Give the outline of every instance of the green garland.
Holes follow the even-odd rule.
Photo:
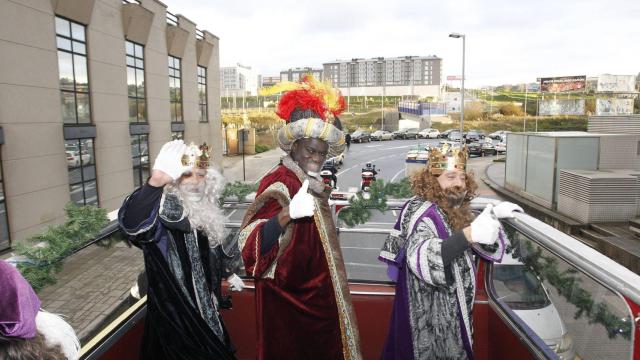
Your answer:
[[[239,181],[234,181],[236,182],[226,184],[220,199],[221,204],[226,198],[233,196],[237,197],[239,202],[244,201],[247,195],[253,192],[256,192],[258,188],[258,184],[249,184]]]
[[[367,199],[362,191],[359,192],[349,200],[349,206],[342,209],[339,214],[339,219],[343,221],[348,227],[353,227],[357,225],[366,223],[371,217],[371,209],[375,209],[383,212],[387,210],[387,198],[407,198],[413,195],[408,178],[404,178],[398,183],[391,182],[385,183],[384,180],[379,180],[372,183]]]
[[[79,207],[71,203],[64,208],[67,218],[64,224],[50,227],[44,232],[28,239],[26,243],[18,243],[15,248],[16,254],[26,257],[28,261],[18,263],[18,268],[22,274],[37,292],[47,285],[56,284],[55,274],[61,270],[65,258],[95,238],[98,233],[104,228],[108,221],[106,210],[91,206]]]
[[[519,259],[543,281],[547,281],[556,288],[556,292],[577,308],[574,319],[586,316],[590,324],[597,323],[603,325],[610,339],[620,336],[627,340],[631,340],[632,322],[630,318],[622,318],[612,313],[607,304],[595,301],[589,292],[580,287],[581,280],[573,275],[578,271],[572,268],[562,271],[558,269],[558,259],[543,255],[542,250],[539,246],[535,248],[528,240],[525,244],[526,254],[521,253],[520,240],[512,227],[508,226],[506,230],[513,245],[507,248],[507,253],[514,251],[513,257]]]

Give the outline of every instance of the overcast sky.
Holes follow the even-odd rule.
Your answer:
[[[215,0],[163,0],[171,13],[183,15],[197,23],[198,28],[207,30],[220,37],[220,66],[240,63],[253,67],[260,74],[267,76],[279,75],[280,70],[292,67],[321,67],[324,62],[340,59],[405,56],[410,55],[436,55],[443,58],[443,76],[461,74],[462,40],[447,37],[450,32],[466,33],[466,86],[496,85],[535,82],[537,77],[576,75],[596,76],[602,73],[629,75],[640,73],[640,0],[526,0],[459,0],[421,1],[413,0],[321,1],[291,0],[266,1],[262,0],[227,1]]]

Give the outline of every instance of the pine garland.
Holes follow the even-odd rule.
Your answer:
[[[221,204],[226,198],[233,196],[237,197],[239,202],[244,201],[247,195],[253,192],[256,192],[258,188],[258,184],[249,184],[239,181],[234,181],[236,182],[226,184],[225,188],[220,199]]]
[[[385,183],[384,180],[378,180],[372,183],[370,188],[368,199],[361,190],[349,200],[349,206],[342,209],[339,213],[339,218],[349,227],[353,227],[357,225],[366,223],[371,217],[371,209],[375,209],[383,212],[388,210],[387,203],[387,198],[399,198],[397,199],[407,198],[413,195],[411,189],[408,178],[404,178],[399,182],[395,183],[391,182]]]
[[[85,206],[79,207],[70,202],[65,208],[67,219],[64,224],[50,227],[44,232],[28,239],[26,243],[18,243],[15,248],[16,254],[26,257],[28,261],[18,263],[18,268],[37,293],[46,285],[56,284],[55,274],[61,270],[65,258],[95,238],[98,233],[104,228],[108,221],[106,210],[91,206]]]
[[[587,290],[583,289],[580,285],[581,280],[573,275],[578,272],[572,268],[562,271],[558,270],[558,260],[553,257],[543,255],[540,247],[535,248],[528,240],[525,244],[527,254],[521,254],[521,246],[513,228],[509,227],[510,241],[514,244],[508,248],[507,252],[514,251],[513,257],[521,261],[543,281],[547,281],[556,289],[557,293],[577,308],[574,319],[586,316],[590,324],[597,323],[603,325],[610,339],[620,336],[627,340],[631,340],[632,321],[629,317],[621,318],[612,312],[606,303],[596,301]]]

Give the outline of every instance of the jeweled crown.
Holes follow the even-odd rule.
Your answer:
[[[443,172],[457,169],[465,171],[466,167],[467,155],[468,154],[466,146],[462,147],[454,147],[449,144],[445,144],[440,148],[434,148],[430,151],[428,165],[431,174],[438,175],[442,174]]]
[[[199,146],[191,142],[187,149],[182,157],[182,164],[186,166],[190,166],[204,169],[208,168],[210,164],[211,151],[206,143]]]

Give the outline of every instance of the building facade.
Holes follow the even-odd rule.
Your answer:
[[[319,80],[323,80],[323,69],[316,69],[309,67],[299,67],[295,68],[291,68],[280,72],[280,81],[287,81],[296,82],[302,77],[307,74],[310,74]]]
[[[275,85],[281,81],[281,78],[278,76],[261,76],[260,79],[260,87],[264,88],[265,87],[270,87]]]
[[[254,73],[251,67],[238,64],[234,66],[220,67],[220,83],[221,95],[226,97],[233,96],[256,96],[258,89],[258,75]]]
[[[392,96],[415,95],[423,97],[439,97],[442,77],[442,59],[436,56],[403,56],[405,57],[386,58],[382,57],[367,59],[356,58],[349,60],[340,60],[324,63],[323,68],[324,78],[330,80],[334,86],[340,88],[344,95],[359,96],[379,96],[383,95]]]
[[[64,206],[68,203],[97,205],[110,211],[119,208],[125,196],[148,179],[151,161],[164,143],[174,138],[183,138],[187,141],[206,142],[212,146],[214,161],[221,163],[221,137],[219,78],[219,39],[209,32],[197,30],[195,24],[183,16],[172,16],[161,1],[151,0],[132,1],[112,0],[77,1],[73,0],[41,1],[0,1],[0,47],[3,59],[0,74],[0,148],[2,197],[0,201],[0,250],[44,230],[47,226],[61,223],[65,220]]]

